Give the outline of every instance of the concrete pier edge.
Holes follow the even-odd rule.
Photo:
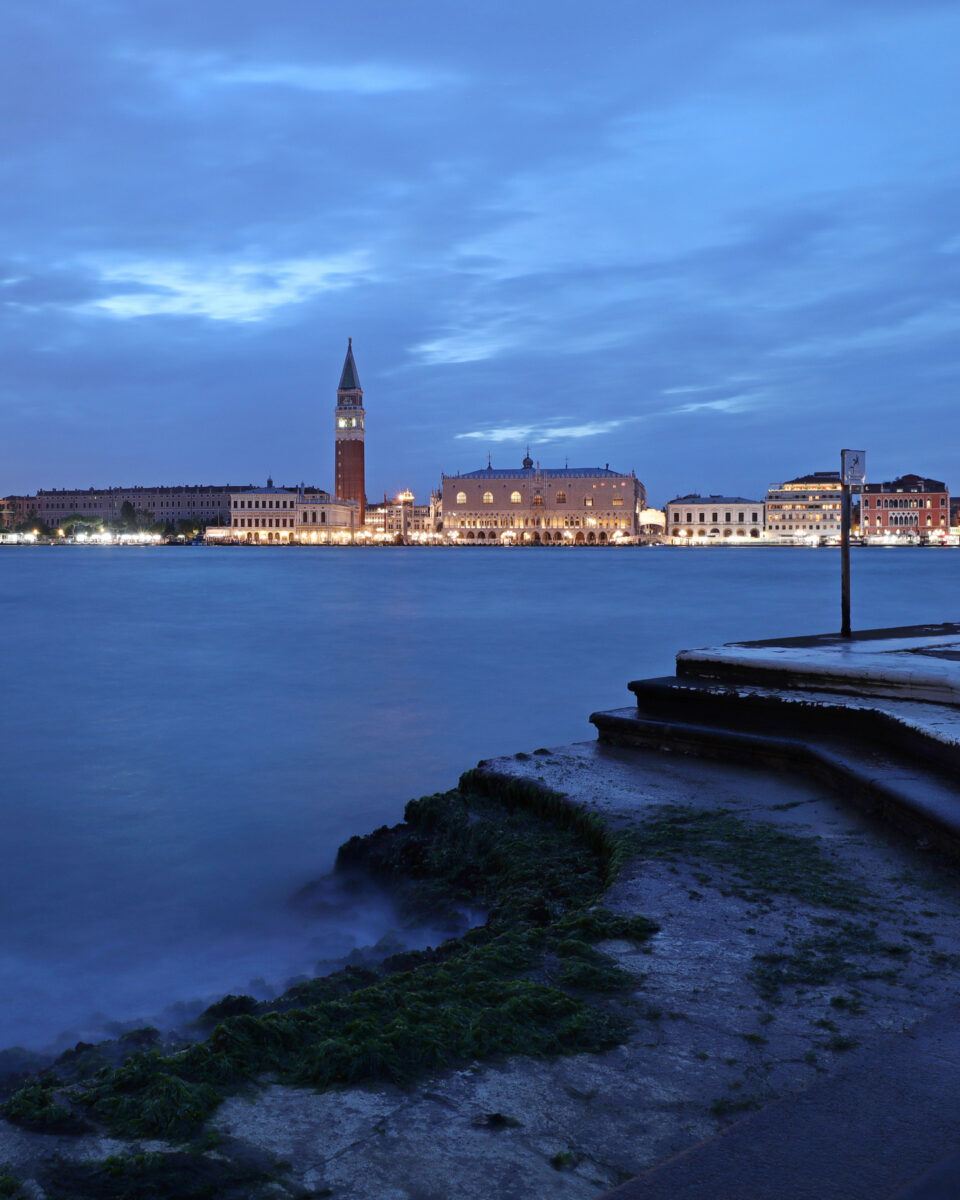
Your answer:
[[[600,742],[773,768],[813,779],[919,844],[960,859],[960,623],[862,631],[849,641],[834,635],[738,643],[678,653],[676,677],[631,682],[637,707],[591,713]],[[960,1007],[950,1007],[856,1055],[836,1073],[768,1105],[635,1177],[605,1195],[615,1200],[957,1200],[960,1187]]]

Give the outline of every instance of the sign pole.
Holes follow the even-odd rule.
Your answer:
[[[842,449],[841,454],[841,464],[840,481],[842,486],[841,513],[841,637],[851,637],[850,602],[850,543],[852,496],[852,488],[862,489],[865,479],[865,452],[861,450]]]
[[[850,485],[844,482],[842,486],[841,519],[841,637],[851,637],[850,604],[850,538],[851,516],[851,492]]]

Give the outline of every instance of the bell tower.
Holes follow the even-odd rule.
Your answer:
[[[348,338],[348,347],[337,391],[337,406],[335,412],[335,498],[356,501],[359,506],[359,525],[363,524],[365,511],[364,442],[364,424],[363,393],[360,385],[352,349],[352,338]]]

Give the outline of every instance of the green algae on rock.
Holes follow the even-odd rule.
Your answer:
[[[626,1038],[635,1018],[626,994],[638,983],[592,945],[613,937],[645,942],[658,927],[641,917],[623,918],[596,906],[629,852],[627,842],[595,815],[538,785],[475,771],[464,775],[457,790],[409,802],[403,824],[346,842],[338,856],[338,870],[361,870],[389,882],[409,915],[427,914],[439,906],[487,912],[486,923],[431,950],[398,954],[376,969],[355,969],[299,985],[277,1001],[251,1007],[226,999],[210,1013],[224,1015],[208,1038],[173,1054],[154,1049],[133,1054],[121,1066],[108,1068],[66,1092],[74,1108],[123,1136],[148,1136],[184,1140],[196,1134],[226,1095],[268,1073],[279,1081],[322,1089],[365,1081],[406,1085],[427,1072],[504,1055],[545,1056],[610,1048]]]

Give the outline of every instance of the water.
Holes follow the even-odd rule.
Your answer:
[[[324,956],[378,938],[390,916],[375,906],[341,914],[335,922],[306,918],[287,904],[294,890],[326,872],[342,839],[398,819],[407,798],[450,786],[478,758],[591,738],[589,711],[629,703],[628,679],[671,672],[677,649],[722,641],[826,631],[839,623],[838,553],[795,549],[423,550],[0,548],[0,658],[3,688],[0,752],[0,997],[0,1046],[97,1035],[105,1019],[155,1019],[167,1005],[278,985]],[[960,554],[933,550],[866,549],[853,552],[854,625],[864,627],[950,619],[960,574]]]

